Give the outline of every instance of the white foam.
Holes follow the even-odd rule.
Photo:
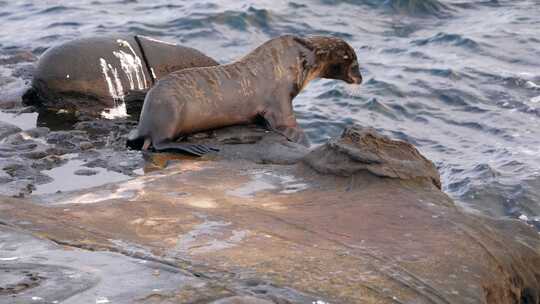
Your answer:
[[[128,48],[132,54],[127,53],[122,50],[117,51],[113,51],[113,55],[119,59],[121,67],[124,72],[130,83],[130,88],[135,90],[135,81],[139,90],[147,89],[146,83],[146,79],[143,68],[141,59],[139,58],[134,50],[128,42],[124,40],[118,39],[117,41],[120,46]]]
[[[538,96],[531,98],[530,101],[532,103],[540,103],[540,96]]]
[[[527,215],[521,214],[519,217],[520,220],[524,221],[528,221],[529,219]]]
[[[105,297],[99,297],[97,298],[96,299],[96,304],[103,304],[110,303],[109,299]]]
[[[13,261],[19,259],[19,257],[9,257],[5,258],[0,258],[0,261]]]
[[[115,100],[124,98],[123,97],[123,90],[122,86],[118,87],[116,86],[118,82],[116,81],[113,82],[112,77],[117,76],[118,75],[116,69],[106,62],[106,60],[102,58],[100,58],[100,63],[104,77],[108,87],[110,96]],[[111,73],[111,75],[108,74]]]
[[[108,119],[112,119],[126,117],[128,116],[125,102],[120,102],[117,106],[110,109],[107,109],[101,112],[101,116],[104,118]]]
[[[540,89],[540,85],[537,84],[531,81],[527,81],[525,84],[526,89],[527,88],[534,89]]]
[[[113,98],[114,102],[113,108],[102,111],[101,116],[107,119],[111,119],[128,116],[126,106],[124,100],[124,90],[116,68],[114,68],[111,64],[107,63],[105,59],[100,58],[100,63],[105,80],[106,81],[110,96]]]

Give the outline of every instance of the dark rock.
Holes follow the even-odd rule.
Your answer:
[[[46,139],[47,143],[52,144],[57,148],[65,149],[71,153],[79,151],[79,147],[80,143],[88,141],[86,132],[82,131],[77,131],[57,131],[51,132],[47,134]]]
[[[75,175],[88,176],[96,175],[98,172],[97,170],[87,169],[79,169],[74,172]]]
[[[211,154],[221,159],[234,160],[248,160],[256,163],[265,164],[294,164],[301,160],[310,150],[302,145],[288,141],[285,137],[256,125],[247,125],[245,126],[235,126],[227,127],[207,132],[203,132],[191,135],[186,138],[186,142],[204,144],[220,149],[221,151]]]
[[[405,180],[422,179],[427,179],[440,189],[441,185],[439,174],[434,164],[420,154],[414,146],[406,142],[393,140],[378,133],[372,128],[364,128],[357,125],[344,130],[340,138],[331,140],[326,144],[309,153],[304,159],[304,163],[321,173],[343,176],[351,176],[361,171],[366,171],[381,177],[397,178]]]
[[[104,168],[109,170],[127,175],[134,175],[133,171],[137,169],[142,168],[144,164],[144,160],[141,153],[137,151],[117,151],[109,149],[96,150],[100,155],[92,155],[93,160],[88,161],[85,165],[86,167],[93,168],[97,167]]]
[[[24,197],[30,194],[34,189],[35,191],[35,186],[33,185],[33,181],[26,179],[18,179],[20,180],[15,180],[8,182],[4,184],[0,188],[0,195],[12,197]]]
[[[86,135],[86,132],[82,131],[53,131],[55,132],[50,132],[46,137],[47,142],[50,143],[57,144],[61,144],[65,142],[76,142],[78,143],[84,140]]]
[[[211,302],[211,304],[273,304],[274,302],[251,296],[232,296],[234,297],[230,297]]]
[[[21,153],[21,156],[26,158],[35,160],[43,158],[49,155],[48,150],[44,149],[35,149],[35,150],[27,152]]]
[[[60,147],[56,147],[54,146],[46,150],[49,155],[59,156],[64,155],[68,153],[73,152],[72,150],[66,148]]]
[[[64,158],[60,157],[56,155],[49,155],[36,161],[32,164],[32,168],[33,168],[40,171],[43,170],[50,170],[54,168],[62,165],[68,162],[68,160]]]
[[[13,157],[9,159],[0,159],[0,170],[2,170],[10,176],[15,180],[28,180],[35,184],[40,184],[47,183],[53,180],[48,176],[43,174],[38,170],[32,167],[32,163],[25,160],[19,157]]]
[[[132,121],[126,121],[104,120],[89,120],[87,121],[82,121],[75,124],[74,127],[75,130],[84,131],[91,136],[105,136],[112,132],[118,132],[127,134],[132,128],[136,127],[136,123]]]
[[[18,63],[35,61],[37,59],[35,55],[34,55],[29,51],[23,51],[16,53],[11,55],[11,56],[3,58],[0,58],[0,65],[16,64]]]
[[[79,143],[79,146],[81,150],[88,150],[93,148],[94,146],[91,142],[85,141]]]

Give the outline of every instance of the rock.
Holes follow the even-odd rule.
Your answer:
[[[36,161],[32,164],[32,168],[33,168],[40,171],[43,170],[49,170],[67,163],[68,160],[64,158],[60,157],[56,155],[49,155]]]
[[[94,252],[72,249],[28,234],[4,225],[0,225],[0,256],[3,260],[0,266],[0,303],[107,303],[123,304],[138,303],[157,303],[156,299],[162,299],[166,303],[188,303],[175,300],[169,296],[169,291],[177,289],[187,294],[191,293],[210,294],[221,296],[227,295],[211,289],[203,280],[182,272],[175,267],[106,252]],[[152,276],[152,272],[157,269],[161,272],[160,278]],[[201,301],[192,303],[206,303]],[[21,222],[22,227],[26,223]]]
[[[43,158],[49,155],[49,154],[47,149],[35,149],[37,150],[21,153],[20,155],[26,158],[35,160]]]
[[[87,136],[86,132],[82,131],[77,131],[58,131],[50,132],[46,137],[46,141],[50,144],[54,144],[56,149],[64,149],[70,152],[69,153],[78,152],[80,143],[87,141]]]
[[[97,170],[85,169],[79,169],[74,172],[75,175],[90,176],[97,174],[98,172]]]
[[[98,167],[107,169],[116,172],[124,174],[133,176],[134,175],[133,171],[137,169],[142,168],[144,164],[143,158],[140,152],[136,151],[119,151],[108,149],[102,149],[96,152],[98,153],[92,153],[96,151],[89,151],[89,154],[82,154],[85,155],[91,155],[92,160],[86,162],[85,166],[92,168]]]
[[[81,150],[88,150],[93,148],[94,147],[92,143],[87,141],[84,141],[79,143],[79,146]]]
[[[416,148],[407,142],[392,140],[377,133],[375,129],[355,126],[345,129],[340,138],[332,140],[308,154],[304,159],[304,163],[319,172],[325,174],[332,174],[342,176],[351,176],[360,171],[366,171],[380,177],[398,178],[403,180],[428,179],[441,190],[441,183],[439,174],[434,164],[420,154]]]
[[[50,129],[46,127],[37,127],[25,131],[30,137],[35,138],[45,137],[50,131]]]
[[[0,65],[16,64],[18,63],[27,62],[31,62],[37,60],[36,56],[31,53],[33,52],[27,51],[20,51],[16,53],[15,53],[8,57],[0,58]]]
[[[540,287],[540,237],[534,229],[518,221],[493,219],[464,213],[437,187],[440,183],[433,165],[408,144],[383,137],[372,130],[356,127],[346,130],[342,136],[300,158],[301,149],[271,132],[258,139],[252,135],[233,140],[235,144],[217,143],[223,150],[205,158],[177,157],[167,168],[126,181],[68,193],[34,197],[33,200],[0,198],[0,223],[26,231],[68,247],[84,249],[72,251],[71,256],[79,261],[110,250],[121,258],[136,257],[141,263],[153,263],[174,269],[177,277],[194,279],[194,283],[178,284],[166,292],[115,285],[114,292],[140,303],[391,303],[538,303]],[[283,150],[289,165],[263,163],[262,151]],[[122,166],[126,156],[114,158],[118,152],[111,150],[105,154],[97,154],[105,166]],[[163,280],[167,273],[158,267],[145,272],[146,278],[135,281],[150,287],[152,280]],[[217,133],[188,139],[203,142],[218,138]],[[24,255],[29,259],[47,254],[46,250]],[[133,273],[116,267],[112,273],[128,276]],[[47,257],[60,265],[68,265],[54,256],[48,253]],[[165,154],[148,154],[149,159],[170,157]],[[95,292],[91,291],[74,295],[81,297]],[[11,299],[23,301],[23,294]],[[85,152],[95,158],[97,151]],[[18,247],[31,241],[19,241]],[[274,162],[280,156],[270,156]],[[158,268],[159,276],[153,275]]]
[[[19,157],[13,157],[8,159],[0,159],[0,170],[4,171],[8,175],[15,181],[19,180],[23,180],[24,182],[31,181],[32,184],[41,184],[50,182],[52,179],[48,176],[43,174],[38,170],[32,167],[32,163],[25,160]],[[5,191],[11,191],[10,189]]]
[[[136,127],[136,123],[131,121],[122,121],[122,122],[111,120],[90,120],[78,122],[74,125],[74,129],[77,130],[83,131],[94,137],[100,137],[109,135],[112,132],[118,132],[126,134],[133,128]]]
[[[26,179],[18,179],[20,180],[15,180],[7,182],[0,187],[0,196],[17,197],[24,197],[30,194],[35,188],[32,180]]]
[[[32,159],[39,159],[49,155],[50,145],[46,144],[41,140],[35,140],[30,134],[25,131],[21,131],[21,132],[13,134],[5,138],[3,142],[0,147],[0,151],[12,153],[16,152],[16,154],[25,158]]]
[[[13,98],[12,96],[0,96],[0,109],[5,109],[3,110],[12,109],[18,107],[22,105],[22,101],[21,100],[17,98]]]
[[[235,126],[223,128],[209,132],[198,133],[187,137],[186,142],[204,144],[219,148],[221,150],[208,158],[216,157],[227,160],[248,160],[256,163],[265,164],[294,164],[300,161],[310,150],[302,145],[291,142],[281,135],[269,131],[257,125],[250,125],[246,126]]]
[[[1,140],[12,134],[16,133],[21,131],[22,130],[18,127],[8,123],[1,121],[0,122],[0,140]]]
[[[273,304],[274,302],[254,297],[250,296],[232,296],[234,297],[230,297],[211,302],[211,304]]]

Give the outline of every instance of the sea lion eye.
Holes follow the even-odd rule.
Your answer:
[[[330,66],[330,74],[335,75],[339,75],[341,72],[342,68],[341,64],[334,64]]]

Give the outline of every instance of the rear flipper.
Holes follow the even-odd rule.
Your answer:
[[[153,143],[153,147],[155,151],[162,152],[172,152],[190,154],[190,155],[199,156],[199,157],[207,153],[211,152],[215,152],[219,151],[219,149],[212,147],[204,145],[199,144],[195,144],[181,143],[166,141],[167,142]]]

